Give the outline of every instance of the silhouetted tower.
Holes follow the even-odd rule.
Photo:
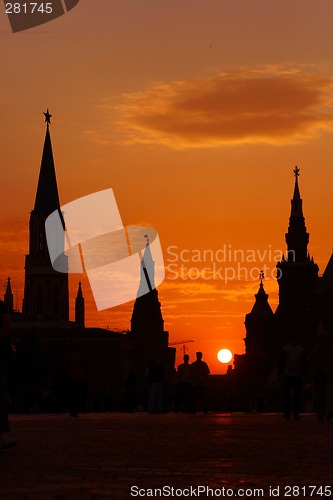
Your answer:
[[[83,327],[85,326],[85,310],[84,299],[82,291],[81,282],[79,282],[78,285],[78,289],[77,296],[75,300],[75,322],[78,326]]]
[[[287,245],[287,254],[285,259],[283,256],[281,261],[277,263],[277,276],[279,287],[279,304],[276,312],[276,316],[282,341],[287,341],[292,331],[300,333],[303,337],[303,341],[305,348],[311,345],[314,330],[318,321],[318,311],[317,302],[315,296],[315,289],[318,278],[318,267],[310,257],[308,251],[309,234],[306,229],[303,213],[298,180],[300,169],[296,166],[294,170],[295,180],[295,184],[293,198],[291,201],[291,214],[290,214],[288,231],[285,236]]]
[[[296,166],[294,170],[295,184],[293,198],[291,201],[291,213],[290,215],[288,231],[285,236],[287,247],[287,261],[298,263],[304,263],[307,261],[308,255],[307,247],[309,242],[309,234],[306,230],[305,221],[302,208],[302,200],[300,196],[298,181],[299,173],[300,169]]]
[[[161,310],[161,305],[158,299],[158,293],[154,283],[154,264],[149,244],[149,240],[147,236],[147,241],[143,257],[141,261],[140,276],[140,283],[136,300],[134,306],[131,321],[131,331],[136,338],[150,350],[156,350],[165,349],[168,345],[168,332],[164,332],[164,322]]]
[[[260,277],[260,283],[258,292],[255,296],[255,302],[250,313],[246,315],[245,321],[246,333],[245,341],[246,351],[245,355],[235,357],[235,366],[239,375],[242,377],[244,386],[249,390],[257,391],[259,387],[266,383],[272,371],[273,360],[276,356],[276,345],[274,333],[274,314],[268,302],[268,294],[265,292],[263,282],[264,275],[261,270],[259,277]]]
[[[13,293],[12,293],[10,277],[8,277],[7,280],[6,291],[4,295],[4,303],[6,304],[8,313],[12,313],[13,311]]]
[[[263,282],[264,275],[262,270],[259,275],[260,279],[259,291],[255,295],[255,302],[250,313],[246,315],[245,321],[246,333],[246,338],[244,339],[246,348],[246,355],[251,356],[252,360],[267,358],[268,351],[271,350],[273,341],[272,330],[273,318],[274,314],[268,301],[268,294],[265,292]]]
[[[149,240],[146,235],[147,241],[143,257],[141,260],[140,275],[140,282],[137,297],[135,301],[131,321],[131,330],[128,335],[133,339],[135,348],[134,371],[137,382],[137,395],[138,403],[145,404],[147,397],[145,392],[146,388],[146,375],[149,362],[158,357],[162,362],[164,368],[165,378],[165,387],[172,385],[172,379],[174,371],[175,357],[175,348],[168,347],[168,332],[164,330],[164,322],[161,310],[161,305],[158,299],[158,293],[155,288],[154,279],[154,264],[149,244]]]
[[[259,289],[255,297],[255,302],[250,313],[247,314],[245,318],[246,336],[244,340],[246,348],[245,354],[234,356],[235,375],[237,383],[237,396],[243,403],[245,408],[256,406],[258,410],[262,409],[260,405],[263,394],[263,388],[267,383],[272,372],[276,359],[276,346],[274,332],[274,314],[268,302],[268,295],[264,289],[263,281],[264,275],[261,270],[259,276],[260,280]]]
[[[46,241],[45,220],[54,210],[59,210],[60,206],[52,148],[49,127],[51,115],[48,110],[45,114],[46,132],[34,208],[31,212],[29,227],[30,234],[29,245],[29,253],[26,257],[25,264],[25,281],[23,305],[23,313],[27,320],[68,320],[69,314],[68,279],[68,274],[55,271],[51,264]]]

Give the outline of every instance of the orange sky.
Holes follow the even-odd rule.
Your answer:
[[[113,187],[124,224],[149,224],[158,230],[167,268],[166,279],[159,289],[166,329],[170,331],[170,342],[192,339],[188,347],[192,360],[196,350],[202,350],[212,372],[223,373],[223,367],[216,361],[216,353],[222,346],[243,353],[244,317],[251,309],[258,286],[256,270],[267,265],[265,287],[274,310],[277,302],[277,283],[272,277],[277,250],[284,250],[293,185],[292,169],[297,163],[301,168],[300,187],[307,227],[310,234],[310,250],[323,273],[333,245],[332,185],[333,73],[333,3],[325,1],[159,0],[82,0],[71,12],[43,26],[13,35],[3,9],[0,14],[1,68],[1,207],[0,277],[3,283],[11,276],[19,308],[22,300],[24,256],[28,247],[28,217],[33,205],[44,137],[43,111],[48,107],[53,115],[51,131],[61,204],[102,189]],[[129,329],[132,303],[102,312],[96,312],[87,281],[83,280],[87,305],[87,324]],[[239,250],[237,257],[222,261],[224,249]],[[217,271],[226,267],[231,278],[225,281]],[[241,250],[245,259],[255,255],[255,262],[242,262]],[[74,288],[82,276],[76,275],[71,277]]]

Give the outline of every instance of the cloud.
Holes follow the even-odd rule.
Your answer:
[[[176,304],[181,302],[186,303],[203,302],[222,299],[234,302],[245,301],[254,302],[254,295],[258,289],[258,282],[243,280],[234,280],[227,284],[214,281],[204,282],[198,280],[194,282],[189,280],[175,281],[171,282],[166,279],[159,288],[159,292],[163,298],[163,304],[166,299],[170,305],[170,297],[174,298]]]
[[[2,237],[0,243],[0,255],[8,255],[17,254],[24,255],[28,247],[29,236],[28,227],[29,229],[27,217],[5,217],[0,219],[0,228]]]
[[[124,94],[121,103],[117,105],[112,101],[106,101],[100,106],[116,113],[115,119],[118,126],[124,132],[123,142],[130,143],[163,144],[173,148],[204,147],[214,147],[227,144],[262,143],[277,144],[298,143],[317,134],[320,129],[333,130],[333,77],[321,74],[311,67],[301,68],[285,68],[278,66],[266,66],[264,67],[244,67],[186,80],[154,83],[148,88],[140,92]]]
[[[185,312],[184,310],[184,312],[177,314],[168,313],[167,319],[182,319],[187,318],[191,319],[198,318],[237,318],[243,318],[244,314],[240,313],[236,314],[228,313],[223,313],[216,311],[205,311],[195,312],[191,311]]]

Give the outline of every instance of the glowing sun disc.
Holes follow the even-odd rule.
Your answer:
[[[222,349],[218,352],[217,356],[218,360],[222,363],[226,363],[230,362],[233,356],[231,351],[228,349]]]

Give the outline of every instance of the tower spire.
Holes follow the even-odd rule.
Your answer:
[[[300,194],[299,186],[298,184],[298,180],[300,169],[296,165],[293,171],[295,178],[295,182],[293,198],[291,201],[291,217],[303,217],[302,204],[302,200]]]
[[[131,332],[144,332],[145,334],[153,332],[158,334],[163,332],[164,322],[162,316],[160,304],[158,297],[158,293],[155,287],[154,277],[155,265],[150,248],[148,235],[145,235],[146,241],[146,245],[140,265],[140,282],[133,310],[131,322]]]
[[[310,316],[314,322],[318,313],[318,303],[315,297],[315,289],[318,279],[318,265],[312,260],[310,260],[308,252],[309,234],[306,229],[305,220],[302,209],[302,201],[299,188],[298,180],[300,169],[296,166],[293,171],[295,178],[294,194],[291,203],[291,214],[290,214],[288,231],[285,235],[287,246],[287,257],[276,264],[279,289],[279,303],[276,313],[279,337],[279,342],[281,346],[290,340],[290,335],[296,330],[302,333],[304,343],[304,347],[309,346],[311,341],[311,325],[309,321]]]
[[[296,166],[293,171],[295,178],[295,183],[293,197],[291,201],[291,212],[290,214],[288,231],[285,236],[288,249],[287,254],[287,260],[295,262],[306,262],[308,252],[307,248],[309,240],[309,234],[306,229],[304,215],[303,217],[302,202],[298,182],[298,180],[300,169]]]
[[[82,291],[81,282],[80,283],[79,281],[78,286],[77,296],[75,300],[75,322],[78,326],[83,327],[85,326],[85,310],[84,299]]]
[[[155,265],[152,256],[150,248],[149,239],[148,235],[143,235],[146,239],[146,245],[143,256],[141,260],[140,271],[140,283],[137,295],[139,297],[155,289],[154,277],[155,271]]]
[[[11,281],[9,276],[7,279],[6,291],[4,295],[4,301],[7,307],[8,312],[11,313],[13,312],[13,295],[11,287]]]
[[[51,116],[48,109],[45,113],[46,131],[43,150],[40,170],[36,196],[35,201],[34,210],[43,213],[46,217],[55,210],[59,209],[60,207],[56,176],[53,155],[50,133],[49,128]]]
[[[29,320],[47,321],[52,320],[68,321],[69,314],[68,293],[68,273],[59,273],[53,269],[48,252],[45,230],[45,219],[54,211],[60,209],[60,205],[49,129],[51,116],[48,109],[45,113],[46,132],[34,208],[31,212],[29,226],[29,253],[26,257],[25,266],[25,280],[23,304],[23,314]]]

